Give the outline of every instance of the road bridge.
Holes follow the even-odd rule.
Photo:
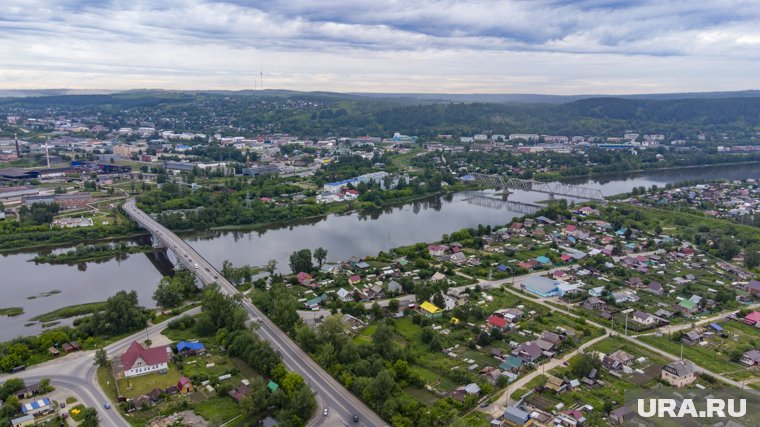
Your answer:
[[[265,316],[263,312],[252,304],[246,297],[241,299],[241,304],[249,316],[260,325],[256,332],[271,344],[273,348],[279,352],[285,365],[290,369],[300,374],[315,393],[320,404],[329,409],[329,416],[321,418],[309,425],[337,425],[349,423],[353,425],[352,418],[357,414],[360,426],[383,426],[388,425],[383,420],[316,363],[285,333]],[[123,209],[128,216],[151,234],[155,242],[159,242],[169,250],[173,251],[177,257],[189,270],[193,272],[203,285],[218,284],[221,292],[227,295],[241,294],[235,286],[223,277],[221,273],[190,245],[137,207],[134,198],[125,202]]]
[[[500,175],[494,175],[475,173],[469,174],[477,181],[483,182],[506,191],[511,190],[517,190],[538,192],[548,194],[552,197],[556,196],[560,196],[583,199],[606,203],[603,193],[598,189],[591,188],[557,182],[546,182],[508,177]]]

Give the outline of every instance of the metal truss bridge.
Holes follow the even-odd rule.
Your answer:
[[[472,173],[471,175],[476,181],[480,181],[501,189],[510,190],[508,189],[545,193],[551,196],[561,196],[589,200],[606,203],[602,190],[556,182],[545,182],[507,177],[499,175],[490,175],[486,174]]]
[[[542,208],[542,206],[527,203],[511,201],[497,198],[480,195],[473,195],[463,200],[471,204],[484,207],[499,209],[504,208],[512,212],[523,214],[533,214]]]

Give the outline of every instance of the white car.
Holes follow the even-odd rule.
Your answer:
[[[329,409],[325,408],[323,413],[325,417],[326,416],[328,415],[328,410]]]
[[[199,265],[196,263],[195,262],[194,267],[195,269],[199,269]]]

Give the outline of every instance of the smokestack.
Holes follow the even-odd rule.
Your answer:
[[[22,158],[21,157],[20,149],[17,135],[18,134],[14,133],[15,145],[17,156],[18,159]]]
[[[50,169],[50,161],[48,149],[48,145],[46,141],[45,148],[45,153],[47,165],[47,169]]]

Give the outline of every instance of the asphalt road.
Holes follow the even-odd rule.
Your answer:
[[[129,423],[124,419],[116,408],[105,409],[104,404],[111,401],[98,385],[96,374],[97,369],[94,363],[94,351],[82,351],[74,353],[33,366],[26,370],[13,374],[0,376],[0,381],[4,381],[10,378],[22,378],[28,385],[37,382],[43,378],[49,378],[52,386],[66,388],[78,397],[85,406],[92,407],[98,411],[102,426],[130,427]],[[142,341],[148,336],[160,333],[174,317],[145,329],[110,345],[105,348],[109,355],[121,354],[135,340]],[[194,308],[180,315],[193,315],[200,312],[200,308]]]
[[[329,417],[323,417],[311,421],[310,425],[336,425],[345,424],[354,425],[352,419],[354,415],[359,417],[358,426],[383,426],[387,425],[378,415],[352,394],[308,356],[305,352],[246,298],[242,298],[242,305],[252,319],[259,324],[258,334],[267,341],[280,353],[284,363],[290,369],[300,374],[315,393],[322,408],[328,408]],[[196,276],[205,284],[217,283],[223,293],[229,295],[240,294],[238,290],[228,281],[200,254],[182,239],[137,208],[134,200],[128,200],[123,206],[124,211],[135,221],[148,231],[177,256],[188,269],[195,272]]]

